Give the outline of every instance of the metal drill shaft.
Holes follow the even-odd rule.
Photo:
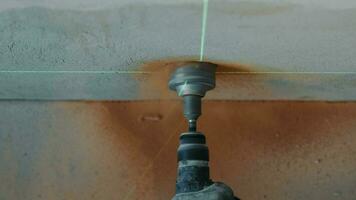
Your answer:
[[[188,131],[191,132],[196,132],[197,130],[197,121],[195,120],[189,120],[188,123]]]
[[[184,115],[188,121],[189,125],[189,131],[196,131],[197,127],[197,121],[199,117],[201,114],[201,96],[193,95],[187,95],[185,96],[184,97]]]

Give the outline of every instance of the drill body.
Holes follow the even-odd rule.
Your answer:
[[[217,182],[213,182],[210,178],[209,171],[209,155],[208,148],[206,145],[205,137],[203,134],[196,132],[189,132],[183,133],[180,137],[180,144],[178,150],[178,168],[176,186],[176,194],[172,200],[238,200],[234,196],[233,191],[226,185],[222,183]]]
[[[229,187],[222,183],[217,182],[199,191],[195,192],[186,193],[176,194],[173,200],[239,200],[239,199],[233,196],[233,192]]]

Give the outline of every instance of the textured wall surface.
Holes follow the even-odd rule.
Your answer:
[[[131,1],[93,0],[39,1],[35,0],[19,1],[1,0],[0,8],[0,99],[138,99],[157,98],[157,95],[139,96],[138,87],[150,76],[141,74],[139,78],[131,74],[137,71],[143,72],[142,67],[145,63],[160,60],[190,60],[199,58],[201,27],[202,5],[200,0],[169,1],[165,0],[139,0]],[[275,0],[248,1],[232,0],[210,1],[206,42],[206,58],[213,61],[249,64],[252,71],[267,72],[289,72],[298,74],[260,74],[256,79],[246,75],[231,76],[231,80],[245,80],[244,85],[226,84],[231,86],[224,91],[236,91],[232,93],[223,92],[209,97],[215,99],[263,100],[278,99],[298,100],[302,99],[325,100],[355,100],[356,64],[356,21],[355,2],[350,0],[279,1]],[[251,85],[261,90],[265,87],[274,89],[274,95],[245,91]]]
[[[202,5],[200,0],[61,0],[0,0],[0,183],[0,200],[57,199],[129,200],[133,199],[166,200],[173,196],[176,167],[176,150],[179,133],[185,130],[180,103],[173,101],[102,102],[51,102],[42,100],[120,100],[169,99],[173,98],[166,85],[168,76],[167,69],[179,62],[199,58]],[[206,98],[228,100],[310,100],[335,101],[356,100],[356,4],[354,0],[224,0],[214,1],[210,0],[205,58],[218,63],[221,70],[217,77],[217,87]],[[356,122],[356,103],[290,102],[269,102],[207,101],[199,127],[207,134],[211,153],[212,177],[230,184],[243,200],[295,200],[299,199],[356,200]]]
[[[58,200],[62,199],[125,200],[141,199],[154,200],[168,200],[174,192],[176,169],[176,151],[179,134],[187,128],[182,116],[180,102],[174,101],[108,102],[34,102],[9,101],[0,103],[0,199],[8,200],[39,199]],[[356,198],[356,122],[356,103],[290,102],[249,102],[227,101],[204,101],[204,114],[199,123],[199,129],[206,134],[211,154],[211,169],[213,178],[228,183],[243,200],[269,199],[274,200],[314,200],[318,199],[333,200],[352,200]]]

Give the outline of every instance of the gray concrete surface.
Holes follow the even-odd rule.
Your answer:
[[[184,59],[199,58],[202,6],[199,0],[171,1],[94,1],[36,1],[1,1],[0,24],[0,99],[67,99],[108,100],[158,98],[156,95],[141,97],[137,88],[142,85],[147,77],[137,78],[132,76],[133,71],[142,71],[141,66],[145,63],[162,59]],[[356,100],[356,95],[354,91],[356,67],[356,6],[354,1],[321,0],[307,1],[227,1],[211,1],[209,9],[206,48],[206,59],[255,65],[263,72],[298,72],[296,79],[282,74],[261,74],[266,80],[273,79],[273,83],[265,82],[258,78],[246,81],[247,87],[228,83],[232,88],[222,88],[218,95],[211,94],[208,98],[217,99],[270,100],[280,99],[293,100],[333,100]],[[255,92],[245,92],[257,85],[256,91],[268,86],[273,91],[273,95]],[[243,75],[230,76],[230,82],[239,81]],[[293,84],[283,84],[292,80]],[[311,75],[303,72],[316,73]]]

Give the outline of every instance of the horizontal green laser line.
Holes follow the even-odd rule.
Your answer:
[[[73,71],[63,71],[57,70],[59,71],[53,70],[54,71],[38,70],[0,70],[0,73],[7,73],[11,74],[12,73],[17,74],[15,73],[22,74],[149,74],[158,73],[160,72],[148,71]],[[329,75],[336,74],[356,74],[356,72],[332,72],[334,71],[326,72],[306,71],[302,72],[284,71],[258,71],[254,72],[216,72],[216,74],[229,74],[234,75],[234,74],[238,75],[249,74],[298,74],[304,75],[302,74],[331,74]]]
[[[66,71],[60,70],[51,70],[53,71],[47,70],[48,71],[44,70],[0,70],[0,73],[32,73],[37,74],[35,73],[42,74],[40,73],[53,74],[147,74],[152,72],[138,71],[97,71],[78,71],[70,70]]]

